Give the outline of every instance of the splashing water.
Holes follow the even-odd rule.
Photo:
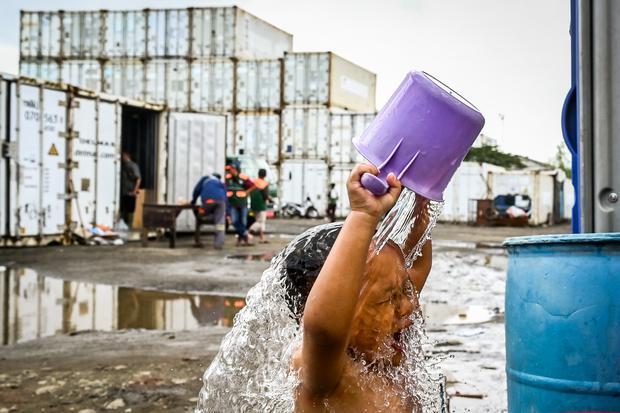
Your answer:
[[[312,228],[297,237],[274,258],[258,284],[249,291],[246,305],[235,318],[234,326],[224,339],[218,353],[204,375],[204,382],[195,413],[220,412],[265,412],[288,413],[295,411],[295,392],[299,382],[298,373],[291,368],[291,357],[300,346],[302,338],[301,317],[307,296],[343,224],[327,224]],[[413,399],[419,407],[414,412],[440,412],[437,390],[439,375],[435,368],[436,360],[426,360],[421,344],[427,340],[424,331],[424,320],[415,294],[412,298],[417,307],[411,316],[412,326],[403,331],[401,341],[404,357],[398,366],[387,368],[375,364],[357,363],[362,377],[370,376],[371,370],[376,373],[372,376],[386,383],[399,383],[401,400]],[[421,251],[441,211],[441,203],[416,198],[413,192],[404,190],[395,206],[385,218],[375,236],[374,241],[377,254],[392,240],[398,245],[405,256],[405,266],[410,267]],[[393,401],[386,395],[372,411],[391,411]],[[417,231],[414,237],[409,235],[413,227]],[[326,411],[334,411],[326,401]],[[362,380],[359,386],[369,385]],[[387,353],[395,350],[385,347]]]

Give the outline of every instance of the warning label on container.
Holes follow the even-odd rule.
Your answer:
[[[53,156],[58,156],[59,154],[57,149],[54,143],[53,145],[53,142],[48,152],[48,155]]]

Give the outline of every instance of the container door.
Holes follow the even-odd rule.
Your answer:
[[[168,140],[169,144],[168,165],[168,178],[167,203],[181,203],[191,200],[193,189],[202,176],[218,172],[223,176],[225,163],[226,117],[219,115],[180,113],[170,113]],[[193,215],[190,211],[186,211],[177,219],[177,230],[182,231],[194,231],[195,223]]]
[[[98,123],[96,165],[96,188],[95,192],[96,198],[96,202],[95,223],[113,228],[119,207],[118,195],[120,191],[118,187],[120,180],[120,153],[119,118],[119,108],[115,103],[105,102],[99,102],[98,111]]]
[[[96,164],[97,142],[97,112],[96,101],[92,99],[76,98],[77,106],[73,108],[73,128],[77,135],[72,141],[73,147],[71,155],[74,162],[77,162],[77,166],[71,170],[71,181],[78,198],[72,199],[72,221],[76,226],[78,234],[82,235],[81,228],[87,229],[92,226],[95,221]]]
[[[0,239],[7,235],[8,216],[10,209],[8,202],[7,191],[8,187],[7,164],[4,154],[0,153]],[[0,80],[0,150],[9,143],[6,142],[7,112],[7,108],[6,104],[7,100],[7,94],[9,90],[9,83],[1,79]],[[0,316],[2,315],[2,311],[0,308]],[[0,282],[2,279],[0,276]]]
[[[281,192],[280,194],[281,204],[290,203],[296,203],[301,204],[303,199],[303,164],[299,161],[289,161],[283,163],[280,175],[280,182],[281,180],[280,188]]]
[[[34,236],[40,234],[40,203],[41,175],[40,171],[41,153],[41,143],[40,134],[41,130],[40,89],[39,87],[16,84],[12,91],[12,100],[11,107],[16,109],[11,114],[11,135],[10,139],[16,149],[15,158],[12,159],[10,172],[12,189],[11,198],[12,202],[10,220],[11,236]]]
[[[66,159],[66,140],[63,136],[67,129],[66,116],[66,93],[57,90],[43,89],[43,117],[42,134],[41,197],[42,231],[44,235],[60,234],[64,231],[65,225],[66,170],[64,166]]]
[[[327,204],[326,198],[328,173],[327,166],[324,162],[312,162],[304,161],[304,199],[309,196],[317,211],[322,215],[326,212]]]

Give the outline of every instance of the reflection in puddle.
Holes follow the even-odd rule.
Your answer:
[[[253,254],[239,254],[227,256],[227,258],[232,259],[250,261],[263,261],[267,262],[271,261],[275,254],[274,252],[265,252],[267,253]]]
[[[176,331],[196,328],[201,325],[232,326],[233,317],[245,304],[244,298],[143,290],[109,285],[70,281],[38,275],[35,271],[28,269],[8,269],[0,272],[0,335],[3,344],[13,344],[56,334],[91,330],[108,331],[132,328],[157,329]]]
[[[422,307],[426,320],[429,325],[446,325],[479,324],[493,321],[498,313],[486,307],[480,305],[460,306],[445,304],[434,304],[424,304]]]

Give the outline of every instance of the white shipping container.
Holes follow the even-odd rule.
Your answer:
[[[6,229],[8,217],[6,211],[10,210],[8,203],[7,192],[8,188],[7,175],[7,161],[5,157],[0,154],[0,210],[3,212],[0,212],[0,239],[7,235]],[[7,115],[7,97],[9,93],[9,83],[0,77],[0,150],[4,148],[4,145],[9,145],[6,141]],[[0,310],[0,313],[4,310]]]
[[[146,10],[147,28],[147,56],[152,57],[181,57],[188,56],[189,50],[189,9],[163,9],[161,10]]]
[[[149,61],[146,65],[146,87],[145,100],[154,103],[164,103],[174,110],[188,110],[189,82],[189,66],[187,61],[183,59],[157,59]]]
[[[281,88],[281,73],[282,69],[281,60],[242,60],[237,62],[236,69],[237,80],[236,91],[236,109],[246,111],[269,110],[279,109],[281,102],[280,96]]]
[[[56,12],[30,12],[22,11],[20,22],[20,57],[55,57],[60,55],[61,24],[60,19],[60,15]]]
[[[120,160],[119,155],[121,143],[120,138],[121,117],[119,105],[112,103],[100,101],[98,105],[97,121],[96,170],[95,193],[95,223],[106,226],[113,227],[116,221],[116,213],[119,209],[120,179]]]
[[[105,37],[105,56],[109,58],[122,57],[144,57],[146,52],[146,12],[142,10],[137,11],[103,11],[105,25],[104,29]]]
[[[60,71],[59,64],[53,61],[44,60],[36,61],[25,61],[20,61],[19,71],[21,76],[40,79],[45,81],[58,82],[60,81]]]
[[[10,166],[8,179],[9,191],[9,207],[8,216],[10,237],[25,236],[50,235],[62,233],[65,216],[65,171],[63,167],[65,151],[65,142],[61,135],[66,131],[65,106],[66,92],[11,81],[11,126],[9,140],[16,150],[9,161]]]
[[[234,62],[230,59],[218,59],[196,60],[191,63],[191,88],[190,95],[191,108],[193,111],[214,112],[225,112],[233,110],[234,80]]]
[[[192,44],[191,57],[236,57],[242,59],[276,59],[282,57],[285,52],[292,50],[292,35],[285,32],[237,7],[215,7],[211,8],[192,8]]]
[[[100,11],[64,11],[62,14],[62,32],[60,56],[64,58],[97,58],[103,56],[103,32],[102,15]]]
[[[319,105],[342,108],[348,110],[362,112],[375,112],[376,75],[330,52],[322,52],[320,53],[286,53],[284,59],[284,105]]]
[[[282,159],[327,159],[328,151],[329,128],[330,116],[329,111],[324,108],[311,108],[287,107],[282,111],[281,147],[280,147]]]
[[[119,59],[105,62],[103,68],[103,91],[107,93],[119,96],[125,96],[133,99],[144,100],[145,92],[145,65],[139,60]]]
[[[327,192],[328,170],[326,162],[314,160],[289,160],[282,163],[280,171],[279,197],[281,206],[288,202],[301,204],[308,196],[321,216],[324,215],[327,207]]]
[[[359,137],[374,118],[376,114],[337,114],[331,113],[330,140],[329,161],[331,165],[354,163],[365,162],[364,158],[356,149],[352,143],[353,139]]]
[[[61,65],[61,82],[98,92],[102,90],[102,83],[101,85],[102,73],[100,63],[96,60],[64,60]]]
[[[281,58],[285,52],[292,52],[292,45],[293,37],[292,35],[249,13],[237,7],[232,7],[236,11],[235,34],[235,49],[234,56],[243,59],[272,59]]]
[[[340,164],[332,167],[330,171],[330,177],[326,191],[329,191],[329,185],[333,183],[338,196],[336,211],[335,213],[337,218],[344,218],[349,214],[350,210],[347,188],[346,184],[351,171],[355,165],[347,164]]]
[[[489,185],[488,177],[489,173],[503,172],[505,169],[501,167],[485,163],[471,162],[462,162],[444,192],[444,205],[440,219],[441,221],[466,223],[471,218],[475,218],[475,211],[471,210],[477,206],[473,200],[480,199],[487,199],[492,198],[492,189]]]
[[[275,163],[278,161],[279,141],[279,116],[275,114],[237,114],[234,119],[235,139],[234,154],[245,154],[257,157],[265,160],[270,163]]]
[[[225,151],[226,117],[221,115],[189,113],[170,113],[168,121],[168,172],[167,181],[168,185],[166,197],[168,203],[172,204],[191,200],[193,189],[201,177],[214,172],[218,172],[223,175],[225,166]],[[195,220],[192,211],[185,211],[177,218],[177,231],[193,231],[195,227]]]

